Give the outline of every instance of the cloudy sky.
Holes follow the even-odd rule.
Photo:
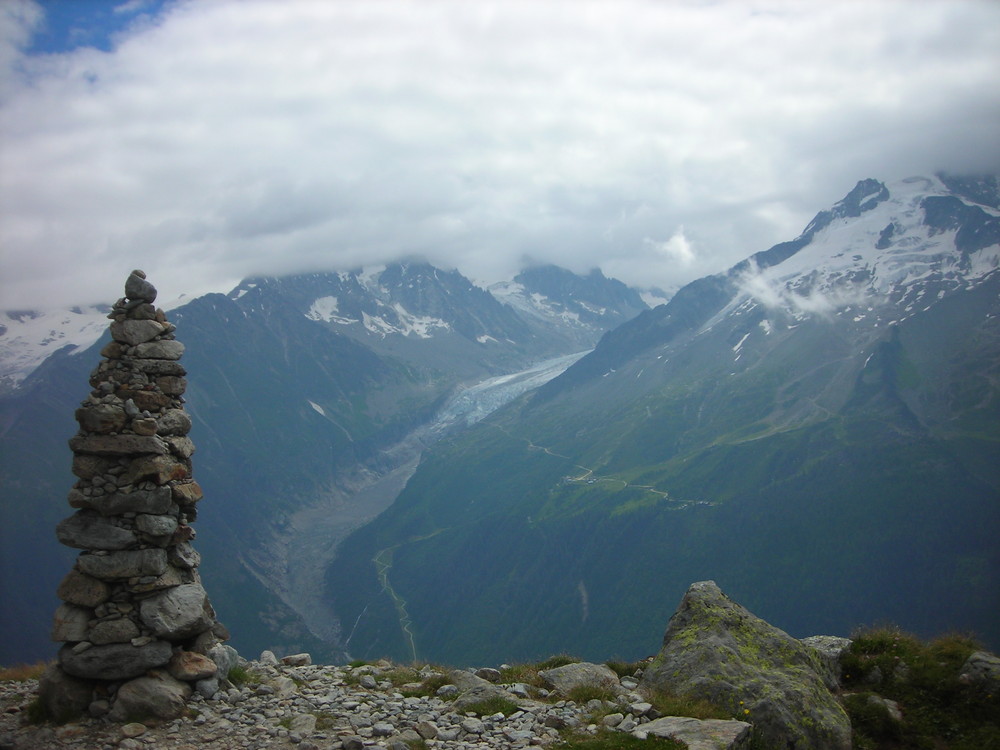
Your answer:
[[[318,0],[0,0],[0,309],[114,302],[130,269],[143,267],[164,298],[227,290],[246,275],[350,268],[416,256],[487,282],[509,277],[527,263],[554,262],[582,272],[594,266],[629,283],[670,287],[722,269],[752,253],[797,235],[816,212],[838,200],[862,177],[890,180],[933,171],[1000,172],[1000,1],[979,1],[675,2]]]

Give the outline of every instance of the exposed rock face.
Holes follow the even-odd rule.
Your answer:
[[[112,340],[102,351],[103,359],[90,377],[91,393],[74,414],[81,429],[69,442],[73,454],[73,473],[79,478],[69,494],[69,505],[78,511],[57,525],[57,538],[65,545],[82,550],[75,565],[57,589],[62,602],[53,620],[52,639],[64,643],[42,695],[53,715],[91,708],[90,702],[110,693],[120,705],[109,704],[112,719],[146,712],[164,719],[179,715],[195,681],[227,677],[205,654],[227,637],[212,608],[197,571],[200,558],[190,542],[201,489],[192,477],[193,444],[187,436],[192,421],[184,410],[185,371],[179,360],[184,351],[163,311],[152,307],[157,291],[137,269],[127,278],[125,293],[110,312]]]
[[[977,651],[970,656],[962,667],[959,680],[964,684],[977,685],[986,692],[995,693],[1000,687],[1000,658],[987,652]]]
[[[713,581],[691,584],[669,624],[660,651],[643,675],[642,686],[705,699],[732,710],[734,715],[752,722],[760,731],[766,746],[800,750],[848,750],[851,746],[850,720],[823,681],[829,670],[815,650],[765,622],[725,596]]]

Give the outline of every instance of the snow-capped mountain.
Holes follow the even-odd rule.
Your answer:
[[[491,285],[488,290],[499,300],[515,309],[527,320],[544,328],[565,331],[567,335],[577,336],[582,348],[593,344],[595,331],[604,331],[621,324],[648,307],[639,292],[614,279],[608,279],[596,268],[586,276],[580,276],[559,267],[548,265],[532,267],[521,272],[511,281]]]
[[[912,178],[892,185],[891,189],[875,180],[865,180],[830,212],[823,212],[807,227],[801,238],[809,240],[788,257],[770,265],[776,258],[756,256],[730,273],[740,280],[749,299],[799,318],[814,314],[845,316],[857,323],[891,325],[929,307],[933,301],[955,291],[973,287],[1000,267],[1000,210],[987,195],[976,195],[984,203],[951,191],[940,178]],[[961,183],[951,179],[951,184],[960,188]]]
[[[426,362],[436,359],[433,349],[448,348],[459,361],[467,361],[471,371],[498,373],[514,367],[516,359],[535,360],[548,356],[591,348],[603,333],[648,308],[635,291],[595,270],[587,278],[552,266],[524,272],[514,280],[485,291],[457,271],[437,269],[425,263],[402,263],[370,267],[349,272],[304,274],[285,277],[259,277],[244,280],[228,294],[249,315],[275,304],[288,304],[310,319],[385,353]],[[68,346],[66,353],[80,353],[100,337],[107,329],[107,306],[48,311],[0,311],[0,393],[12,391],[53,352]],[[164,309],[178,308],[185,299],[179,298]]]
[[[15,388],[48,357],[56,351],[65,349],[68,354],[77,354],[91,344],[107,330],[108,322],[106,316],[111,307],[76,307],[71,309],[44,312],[34,311],[12,311],[0,312],[0,393],[9,392]]]
[[[229,296],[247,311],[261,308],[274,294],[309,318],[380,352],[432,367],[442,367],[442,356],[465,374],[506,372],[544,357],[592,348],[603,333],[648,308],[635,291],[595,270],[586,278],[552,266],[522,272],[514,281],[482,289],[455,270],[445,271],[424,263],[402,263],[337,273],[315,273],[282,278],[257,278],[245,280]]]
[[[847,633],[860,625],[889,621],[927,636],[953,629],[977,632],[987,643],[1000,644],[1000,536],[1000,249],[1000,203],[996,178],[965,179],[941,176],[889,183],[863,179],[841,202],[818,214],[799,237],[748,257],[728,271],[689,283],[669,300],[608,332],[594,350],[552,380],[443,445],[432,447],[392,508],[347,540],[330,570],[328,592],[342,621],[357,622],[355,647],[449,663],[488,663],[499,658],[529,660],[565,648],[585,658],[610,653],[639,659],[662,633],[662,604],[681,595],[691,580],[714,579],[794,634]],[[395,594],[406,600],[406,639],[396,610],[366,562],[386,547],[396,551],[390,575]]]
[[[605,375],[648,348],[706,333],[717,326],[753,319],[758,322],[740,333],[732,344],[742,341],[741,350],[775,330],[791,330],[804,319],[843,322],[842,335],[852,337],[858,345],[878,339],[886,329],[958,291],[969,290],[995,277],[1000,264],[1000,211],[996,178],[965,178],[942,176],[909,178],[889,186],[872,179],[863,180],[841,201],[816,216],[798,238],[755,254],[725,272],[697,280],[681,289],[668,303],[642,313],[633,320],[610,332],[593,353],[543,390],[543,395],[553,393],[565,384]]]

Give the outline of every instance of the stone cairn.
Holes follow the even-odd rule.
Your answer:
[[[162,310],[154,308],[156,290],[138,269],[127,278],[124,295],[109,314],[112,340],[101,352],[103,359],[90,376],[91,393],[74,415],[81,429],[69,442],[77,481],[69,495],[69,505],[79,510],[56,526],[60,543],[83,551],[56,591],[62,602],[55,615],[51,639],[64,644],[40,684],[40,697],[53,717],[64,718],[84,712],[118,721],[146,713],[170,719],[180,714],[193,689],[211,697],[238,657],[233,649],[221,644],[229,635],[217,620],[197,570],[201,558],[190,542],[196,536],[190,526],[203,491],[192,478],[193,443],[187,436],[192,423],[183,407],[187,373],[179,361],[184,349]]]

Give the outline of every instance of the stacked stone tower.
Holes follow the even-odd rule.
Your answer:
[[[70,441],[76,480],[68,501],[77,511],[57,526],[59,542],[82,551],[56,592],[63,603],[57,609],[51,638],[62,643],[57,663],[42,680],[41,696],[52,714],[64,716],[83,711],[118,719],[143,713],[178,715],[193,687],[211,695],[232,665],[236,652],[220,643],[229,636],[218,621],[197,573],[200,557],[191,542],[195,535],[191,527],[202,492],[192,477],[193,442],[187,437],[192,421],[183,408],[186,372],[179,360],[184,351],[163,311],[154,307],[156,290],[137,269],[127,278],[124,297],[116,303],[110,315],[112,340],[101,352],[103,359],[90,377],[91,393],[75,414],[80,430]]]

